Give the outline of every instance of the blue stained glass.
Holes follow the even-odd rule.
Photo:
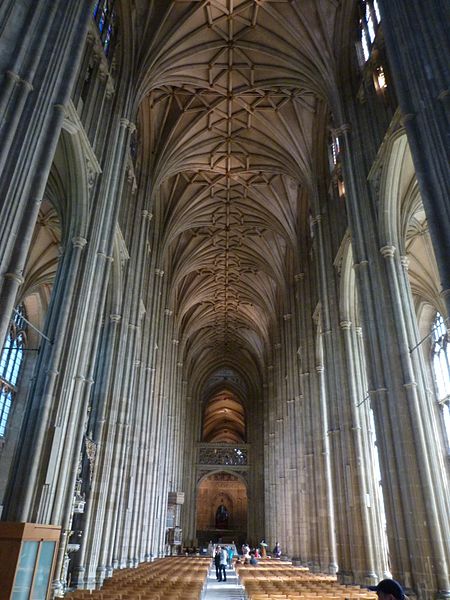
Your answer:
[[[11,393],[4,389],[2,389],[0,393],[0,437],[4,437],[6,431],[6,427],[8,418],[10,412],[11,404]]]
[[[18,378],[18,376],[20,368],[20,363],[18,362],[17,361],[14,365],[14,367],[12,372],[11,381],[12,385],[16,386]]]
[[[6,372],[6,377],[5,377],[8,382],[12,383],[12,374],[15,362],[16,362],[17,354],[17,350],[16,343],[14,343],[13,347],[10,354],[9,361]]]
[[[24,319],[24,314],[23,307],[19,307],[15,314],[2,352],[0,364],[0,376],[3,381],[0,391],[0,437],[4,437],[11,408],[15,392],[15,388],[19,379],[20,371],[24,356],[24,348],[26,339],[25,330],[26,323]]]
[[[114,25],[116,17],[113,7],[114,1],[100,0],[96,4],[94,10],[93,15],[97,25],[105,55],[108,56],[110,51],[114,34]]]
[[[100,4],[100,0],[98,0],[95,5],[94,8],[93,13],[94,19],[97,15],[99,10]]]

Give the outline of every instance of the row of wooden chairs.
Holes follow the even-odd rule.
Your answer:
[[[355,585],[351,586],[338,583],[334,576],[310,573],[308,569],[295,567],[290,563],[281,561],[275,565],[272,561],[261,560],[257,566],[243,565],[238,564],[236,568],[240,579],[245,589],[248,600],[317,600],[321,599],[332,600],[376,600],[376,595],[372,592]]]
[[[199,600],[210,564],[210,558],[167,557],[169,558],[159,559],[151,563],[145,563],[136,568],[120,570],[114,573],[113,577],[106,580],[101,590],[78,590],[66,596],[70,600]]]

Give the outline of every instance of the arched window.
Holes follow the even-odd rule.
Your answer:
[[[378,0],[361,0],[360,5],[360,38],[364,63],[369,59],[373,42],[374,42],[378,27],[381,17],[379,9]]]
[[[432,343],[431,348],[432,358],[432,362],[435,379],[438,400],[442,407],[448,447],[450,448],[450,345],[449,334],[445,325],[444,320],[441,315],[437,313],[433,323],[432,332]]]
[[[329,136],[328,149],[328,154],[331,176],[338,195],[340,199],[345,199],[345,186],[342,174],[341,161],[341,150],[339,138],[334,131],[331,131]]]
[[[16,392],[20,371],[24,356],[24,351],[26,344],[26,329],[25,312],[23,306],[19,306],[14,315],[10,327],[1,356],[0,363],[0,438],[5,436],[7,424],[13,401]]]
[[[329,152],[329,159],[330,169],[332,172],[338,163],[340,152],[340,145],[339,138],[335,133],[330,133],[328,146]]]
[[[112,54],[112,48],[115,36],[117,18],[114,6],[114,0],[97,0],[94,7],[93,14],[100,36],[105,55],[108,57]]]

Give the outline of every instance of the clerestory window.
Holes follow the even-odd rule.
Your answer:
[[[378,0],[361,0],[360,5],[360,38],[364,62],[366,62],[370,57],[372,46],[376,36],[377,31],[381,18],[378,2]]]
[[[331,134],[329,140],[329,155],[330,169],[333,170],[336,166],[339,160],[340,150],[340,146],[339,139],[337,135]]]
[[[97,0],[94,7],[93,14],[99,33],[104,52],[107,57],[111,56],[116,30],[117,17],[114,5],[114,0]]]
[[[433,368],[436,386],[437,397],[442,409],[445,430],[447,437],[447,444],[450,449],[450,346],[449,333],[447,329],[443,318],[438,311],[433,323],[431,336],[432,340],[431,351]]]
[[[16,392],[21,367],[23,362],[27,328],[25,318],[25,312],[23,306],[19,306],[15,312],[9,330],[2,353],[0,361],[0,437],[5,437],[9,417]]]

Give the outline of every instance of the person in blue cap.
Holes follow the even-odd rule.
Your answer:
[[[375,586],[368,586],[368,589],[376,592],[379,599],[382,600],[406,600],[407,598],[401,585],[396,581],[392,579],[384,579]]]

